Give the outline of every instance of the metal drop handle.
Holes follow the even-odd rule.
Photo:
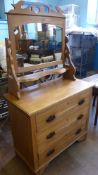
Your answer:
[[[51,155],[55,152],[55,149],[52,149],[48,151],[47,156],[47,157]]]
[[[47,135],[47,139],[51,139],[56,133],[54,131],[52,132]]]
[[[77,117],[77,120],[81,120],[84,116],[85,115],[81,114]]]
[[[48,123],[52,121],[56,118],[55,115],[52,115],[50,116],[46,119],[47,124]]]
[[[78,105],[82,105],[85,101],[85,99],[81,99],[78,103]]]
[[[75,135],[77,135],[81,133],[82,129],[80,127],[75,133]]]

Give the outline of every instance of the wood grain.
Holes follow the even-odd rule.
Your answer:
[[[11,119],[12,130],[15,148],[17,154],[28,166],[35,174],[40,175],[51,160],[52,160],[63,151],[72,144],[78,140],[81,140],[87,133],[88,115],[90,104],[92,92],[92,86],[86,82],[79,80],[74,81],[68,80],[57,79],[57,80],[49,82],[44,83],[40,88],[36,87],[32,89],[29,87],[21,92],[21,98],[22,99],[18,100],[13,96],[9,94],[5,96],[9,104],[9,108]],[[49,126],[45,122],[50,115],[55,115],[57,119],[53,121],[55,122]],[[51,134],[55,136],[51,139],[47,139],[47,137],[50,138]],[[83,116],[82,118],[80,117],[81,113]]]
[[[75,126],[74,124],[72,128],[71,126],[71,131],[70,129],[68,134],[65,133],[65,136],[61,137],[62,138],[53,144],[55,145],[49,146],[49,148],[45,149],[47,150],[39,154],[39,163],[40,165],[45,164],[50,161],[55,157],[62,151],[78,139],[80,138],[78,137],[80,137],[86,133],[86,131],[85,124],[81,125],[82,124],[75,124]],[[48,156],[47,155],[50,150],[54,150],[55,151]],[[81,129],[81,132],[78,134],[76,134],[79,129]]]
[[[44,112],[41,112],[36,115],[37,131],[38,133],[42,133],[42,131],[47,130],[48,130],[53,127],[58,128],[58,126],[67,125],[77,118],[79,114],[80,113],[84,113],[84,111],[88,109],[89,104],[89,100],[88,93],[86,94],[80,94],[80,96],[74,96],[74,98],[71,98],[62,103],[61,103],[58,105],[52,106],[54,107],[46,108],[48,109]],[[79,107],[78,103],[82,98],[85,99],[85,103],[80,106]],[[47,122],[47,119],[51,116],[55,116],[54,120],[50,121],[52,122]],[[73,109],[75,114],[73,116]],[[61,123],[62,121],[62,125]]]
[[[19,77],[18,80],[20,83],[26,83],[24,82],[28,83],[26,82],[32,82],[37,81],[42,78],[48,75],[54,75],[59,74],[57,75],[62,74],[67,71],[66,70],[65,68],[56,68],[54,69],[47,70],[36,72],[38,73],[32,73],[32,74]]]
[[[82,81],[77,79],[76,81],[66,80],[58,79],[60,80],[50,81],[52,82],[47,82],[41,85],[40,87],[37,85],[33,87],[29,87],[22,90],[21,91],[21,98],[22,99],[18,100],[13,96],[9,94],[7,94],[5,95],[8,100],[16,106],[22,110],[26,113],[30,115],[31,115],[36,112],[38,113],[39,112],[40,114],[40,111],[45,110],[50,107],[50,108],[54,105],[63,103],[66,99],[71,98],[75,95],[79,93],[83,94],[82,93],[82,91],[88,91],[88,94],[92,92],[92,85],[87,83],[87,82]],[[74,99],[73,102],[74,104]]]

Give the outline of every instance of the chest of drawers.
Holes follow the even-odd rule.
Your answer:
[[[22,96],[20,100],[16,100],[13,96],[9,95],[9,94],[5,96],[8,101],[10,114],[12,130],[13,137],[15,148],[16,153],[21,157],[35,174],[41,174],[43,170],[52,159],[53,159],[71,145],[75,142],[84,138],[87,134],[87,130],[89,111],[91,99],[92,91],[92,87],[86,82],[79,80],[74,81],[68,80],[63,80],[59,79],[49,83],[43,84],[39,89],[36,85],[32,90],[32,87],[29,87],[21,92]]]

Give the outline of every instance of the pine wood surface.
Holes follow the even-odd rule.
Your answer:
[[[66,127],[67,129],[65,133],[69,132],[68,129],[70,125],[74,125],[72,124],[76,122],[78,123],[79,120],[80,122],[82,118],[83,120],[86,119],[87,121],[88,113],[88,105],[86,105],[83,111],[83,108],[81,111],[80,107],[78,112],[78,106],[77,109],[74,110],[74,114],[73,116],[72,110],[73,112],[73,108],[71,111],[67,111],[63,116],[63,120],[62,117],[62,115],[57,123],[56,121],[52,122],[52,124],[55,124],[51,126],[50,125],[49,123],[47,128],[46,126],[45,128],[43,125],[44,130],[40,132],[37,132],[37,140],[39,144],[43,144],[46,143],[44,144],[50,143],[57,138],[58,139],[62,132],[64,135],[63,130],[65,130]],[[56,133],[52,136],[54,137],[49,137],[51,138],[48,137],[50,133],[51,133],[54,132]],[[84,116],[80,119],[77,118],[81,115],[82,115]],[[51,127],[49,128],[49,125]]]
[[[66,70],[65,68],[56,68],[54,69],[46,70],[35,73],[33,73],[29,75],[25,75],[18,78],[18,80],[20,83],[23,82],[31,82],[39,80],[39,79],[48,75],[58,74],[62,74],[67,71]]]
[[[50,107],[54,104],[62,102],[69,97],[70,97],[76,94],[86,90],[89,89],[91,89],[92,85],[86,82],[77,79],[76,81],[66,80],[58,79],[60,80],[57,80],[42,84],[40,87],[37,85],[34,87],[29,87],[25,89],[21,90],[21,98],[22,99],[18,100],[13,96],[9,94],[7,94],[6,93],[5,98],[13,104],[15,105],[26,113],[30,115],[36,112],[38,112],[37,113],[50,106]]]
[[[86,174],[93,175],[98,175],[98,124],[95,128],[93,123],[95,114],[94,116],[95,107],[93,107],[90,114],[91,114],[89,122],[88,136],[86,141],[74,144],[65,151],[62,153],[51,162],[47,168],[47,169],[43,175],[65,175],[67,172],[67,175],[88,175]],[[6,123],[2,129],[1,131],[0,138],[0,175],[34,175],[24,163],[24,162],[15,155],[12,139],[12,135],[11,133],[10,126],[9,122],[6,122]]]
[[[96,87],[97,89],[98,87],[98,74],[93,74],[95,75],[92,75],[83,79],[83,80],[88,82],[92,84],[92,86]]]
[[[51,11],[50,7],[48,7],[48,15],[45,11],[43,4],[41,6],[38,13],[35,13],[34,8],[37,6],[33,4],[27,8],[22,8],[24,3],[21,1],[14,5],[14,9],[7,13],[8,21],[9,34],[11,42],[12,43],[6,42],[7,48],[7,54],[9,62],[9,78],[10,82],[9,87],[9,92],[10,94],[6,94],[5,97],[8,101],[10,113],[11,122],[13,138],[16,152],[20,158],[24,160],[24,161],[34,173],[40,175],[49,162],[53,159],[72,144],[78,140],[82,140],[87,133],[88,116],[91,98],[92,89],[92,85],[88,83],[81,80],[75,79],[75,69],[70,56],[69,50],[67,46],[67,37],[65,37],[65,18],[61,10],[57,7],[55,11]],[[47,23],[56,25],[62,28],[62,55],[61,57],[63,65],[63,69],[53,70],[48,70],[51,72],[45,72],[42,74],[40,73],[31,78],[30,76],[21,77],[17,77],[18,71],[22,72],[31,71],[31,67],[25,67],[19,70],[17,66],[16,57],[15,41],[13,32],[16,26],[20,26],[25,23],[33,22]],[[22,89],[20,89],[20,83],[23,82],[34,81],[46,75],[52,74],[56,74],[58,73],[64,74],[62,77],[42,84],[37,84],[33,86]],[[52,63],[43,64],[36,66],[32,66],[33,69],[37,68],[41,69],[41,67],[47,67],[51,64],[57,64],[57,61]],[[57,119],[52,121],[53,125],[52,123],[49,127],[51,117]],[[52,131],[52,137],[50,136]],[[79,116],[82,115],[82,118]]]
[[[39,135],[39,136],[45,131],[49,131],[47,132],[51,131],[51,128],[57,130],[59,126],[60,127],[66,126],[66,127],[72,123],[73,121],[77,120],[78,116],[81,114],[85,115],[82,117],[86,116],[87,110],[89,107],[89,95],[87,94],[83,94],[81,97],[81,93],[78,97],[77,95],[74,99],[71,98],[70,100],[66,100],[65,102],[55,106],[51,107],[47,109],[43,112],[37,113],[36,118],[37,132]],[[79,99],[81,99],[81,98],[85,99],[85,103],[80,106],[78,104]],[[54,121],[53,119],[52,122],[47,122],[47,121],[50,115],[51,116],[54,115],[55,115]],[[74,114],[73,116],[73,112],[74,110]],[[79,98],[76,98],[77,97]]]
[[[53,132],[53,131],[55,132],[55,136],[49,139],[47,139],[47,136],[51,133],[50,131],[43,133],[38,138],[37,136],[38,150],[39,154],[43,155],[46,150],[47,153],[49,149],[50,151],[51,147],[53,150],[54,146],[61,144],[60,143],[62,144],[63,140],[66,142],[67,142],[67,140],[71,137],[72,133],[75,137],[75,131],[73,134],[73,127],[76,130],[81,129],[79,128],[84,127],[86,130],[86,121],[88,120],[88,116],[87,113],[84,117],[84,119],[80,120],[73,121],[69,126],[58,127],[58,130],[52,129],[53,128],[49,129]],[[80,133],[76,135],[77,136],[79,136]]]
[[[37,64],[34,65],[33,63],[33,65],[28,63],[24,63],[24,67],[18,67],[18,73],[21,73],[26,71],[26,72],[35,70],[40,69],[41,69],[49,67],[59,65],[57,64],[62,64],[62,60],[58,61],[54,61],[45,63],[41,63],[36,65]],[[25,66],[25,71],[24,69]]]
[[[14,96],[8,94],[4,97],[9,101],[9,106],[11,122],[13,138],[16,152],[19,157],[23,160],[34,173],[39,175],[44,171],[42,171],[49,163],[52,160],[63,151],[75,142],[82,139],[86,136],[87,132],[88,116],[91,99],[92,86],[88,83],[77,79],[76,81],[66,80],[62,80],[61,78],[54,81],[44,83],[40,87],[36,86],[27,88],[22,90],[21,95],[21,99],[17,100]],[[52,120],[51,125],[46,119],[53,115],[55,116],[56,120]],[[55,136],[50,139],[46,138],[52,133],[50,132],[55,132]],[[82,113],[83,117],[81,119],[80,116]]]
[[[59,154],[61,153],[59,152],[61,152],[72,144],[87,132],[86,129],[86,122],[85,122],[81,124],[81,122],[79,123],[80,122],[76,123],[72,126],[70,126],[69,131],[69,132],[62,136],[62,134],[58,141],[56,139],[56,143],[55,141],[51,147],[51,145],[47,145],[46,149],[43,152],[43,148],[42,150],[39,154],[39,162],[40,166],[44,164],[44,165],[48,162],[50,161]],[[54,151],[50,156],[47,156],[49,151],[51,150],[55,150]],[[74,134],[80,129],[81,129],[81,133],[77,134],[78,135]]]

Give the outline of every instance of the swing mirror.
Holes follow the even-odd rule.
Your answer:
[[[19,67],[23,67],[37,64],[49,62],[54,61],[61,60],[62,42],[62,29],[59,27],[55,25],[50,24],[34,23],[28,23],[23,25],[15,27],[14,30],[14,34],[15,46],[16,54],[17,66]]]

